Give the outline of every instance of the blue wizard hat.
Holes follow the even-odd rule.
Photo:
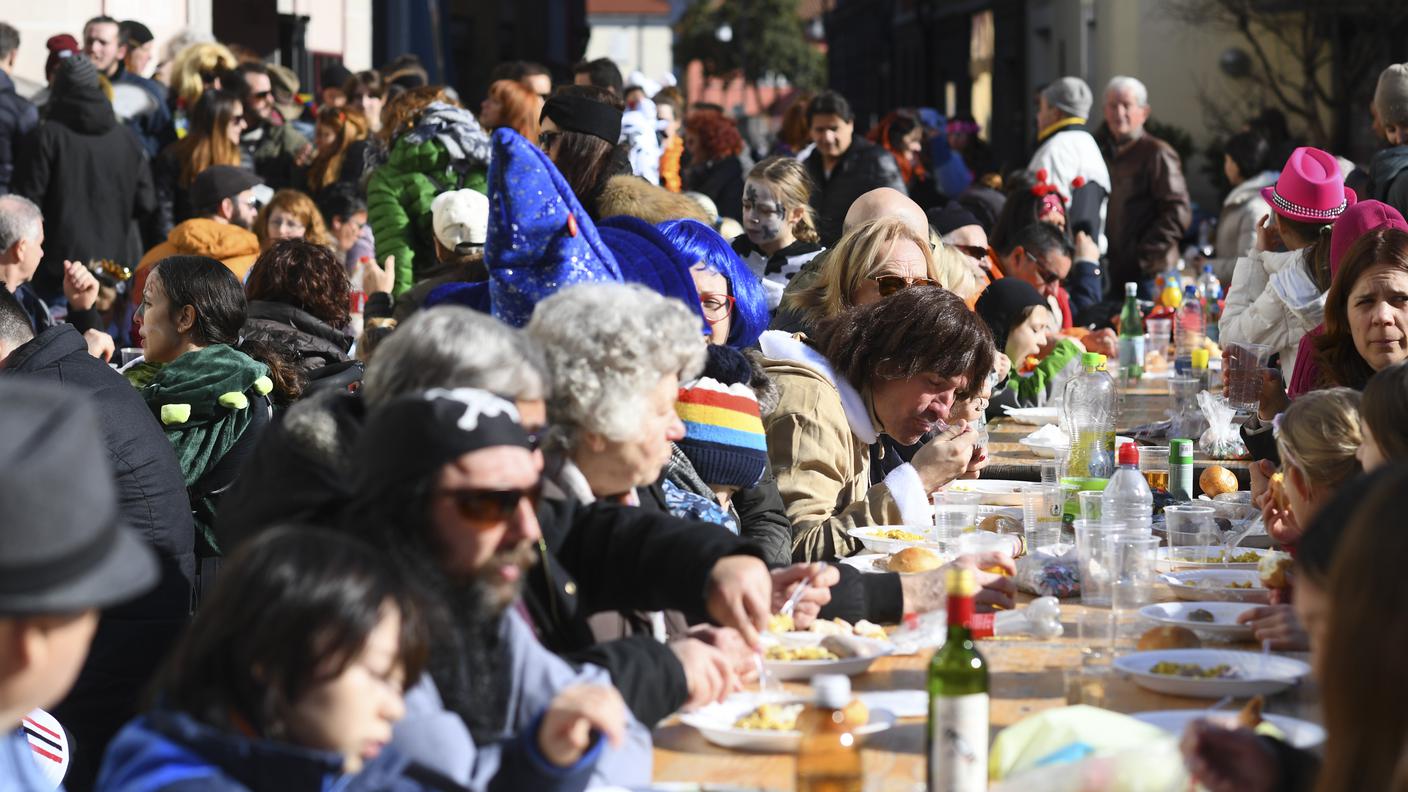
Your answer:
[[[598,229],[601,239],[615,256],[625,281],[643,285],[667,297],[679,299],[704,320],[699,296],[690,271],[695,262],[689,258],[678,248],[655,226],[637,217],[623,215],[604,219],[600,223]]]
[[[622,275],[615,256],[605,245],[569,185],[545,153],[510,128],[495,130],[488,178],[489,216],[484,260],[489,272],[489,294],[493,315],[514,327],[526,326],[538,301],[567,286],[583,282],[622,281]]]

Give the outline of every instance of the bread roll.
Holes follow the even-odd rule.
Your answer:
[[[1178,649],[1192,649],[1201,648],[1201,641],[1194,632],[1185,628],[1176,626],[1158,626],[1147,631],[1139,638],[1138,649],[1144,651]]]
[[[943,561],[941,557],[932,551],[921,547],[909,547],[891,555],[887,562],[887,568],[891,571],[902,573],[915,573],[928,571],[936,569],[943,565]]]
[[[1205,469],[1198,479],[1201,492],[1211,498],[1223,493],[1238,492],[1239,484],[1235,474],[1224,466],[1214,465]]]
[[[848,725],[866,725],[869,721],[869,711],[867,706],[859,699],[853,699],[850,703],[845,706],[842,711],[847,721]]]
[[[981,520],[978,526],[980,530],[997,533],[1021,533],[1022,527],[1021,522],[1003,514],[993,513]]]

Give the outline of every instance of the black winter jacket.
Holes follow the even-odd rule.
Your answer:
[[[827,177],[822,155],[815,151],[803,161],[815,186],[811,202],[817,216],[817,226],[822,246],[833,248],[841,236],[844,218],[852,203],[863,194],[877,188],[890,187],[906,194],[906,187],[894,158],[887,150],[857,136]]]
[[[129,235],[133,218],[146,218],[156,207],[147,155],[130,129],[118,122],[109,102],[98,88],[77,87],[54,97],[46,107],[46,118],[37,128],[24,156],[18,161],[11,189],[35,202],[44,214],[46,235],[43,260],[32,282],[41,296],[50,298],[62,293],[63,261],[68,260],[114,259],[135,269],[137,262],[127,255]]]
[[[25,139],[38,125],[38,109],[25,98],[19,96],[9,75],[0,70],[0,196],[9,192],[17,155],[22,152]]]
[[[336,329],[303,310],[289,304],[275,301],[255,300],[248,303],[247,317],[241,333],[246,337],[269,344],[287,358],[305,374],[328,365],[349,360],[348,353],[353,340],[350,334]]]
[[[712,161],[692,165],[683,173],[683,186],[686,191],[695,191],[706,195],[714,202],[720,217],[726,217],[742,222],[741,204],[746,174],[751,167],[740,154]]]
[[[95,773],[105,744],[140,707],[139,696],[188,619],[195,568],[193,522],[182,475],[172,446],[138,392],[121,374],[88,353],[85,341],[70,324],[56,324],[16,350],[6,360],[0,374],[44,379],[91,394],[102,410],[104,442],[113,463],[121,517],[157,553],[161,573],[157,587],[141,597],[105,611],[80,676],[66,699],[53,711],[85,749],[73,752],[67,783],[70,789],[85,789]],[[56,481],[55,496],[60,498],[62,489]]]

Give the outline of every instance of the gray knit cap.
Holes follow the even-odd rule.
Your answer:
[[[1393,64],[1384,69],[1379,78],[1373,98],[1373,103],[1382,124],[1397,126],[1408,126],[1408,64]]]
[[[86,54],[77,53],[60,61],[55,77],[55,92],[67,92],[77,88],[88,88],[95,89],[99,88],[98,71]]]
[[[1084,119],[1088,118],[1093,101],[1093,94],[1087,83],[1078,77],[1068,76],[1054,81],[1045,88],[1041,94],[1048,104],[1072,116]]]

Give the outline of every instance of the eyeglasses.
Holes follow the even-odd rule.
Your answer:
[[[712,325],[720,322],[729,317],[733,311],[736,304],[735,298],[731,295],[712,293],[701,293],[700,300],[706,320]]]
[[[935,280],[928,278],[911,278],[894,275],[880,275],[869,279],[875,281],[879,292],[882,297],[887,297],[912,286],[935,286],[939,285]]]
[[[538,139],[538,144],[541,149],[546,151],[561,137],[562,133],[553,131],[540,132]]]
[[[453,500],[461,516],[466,520],[487,525],[506,521],[525,499],[535,511],[541,495],[541,488],[536,485],[529,489],[485,490],[472,489],[440,491],[438,494]]]
[[[272,90],[265,90],[251,93],[251,98],[256,99],[266,99],[272,97],[273,93]]]
[[[949,244],[948,246],[953,248],[961,252],[968,257],[976,259],[987,259],[989,250],[985,247],[972,245],[961,245]]]
[[[1035,264],[1039,275],[1046,284],[1057,283],[1061,277],[1050,270],[1043,261],[1030,252],[1025,252],[1026,256]]]

